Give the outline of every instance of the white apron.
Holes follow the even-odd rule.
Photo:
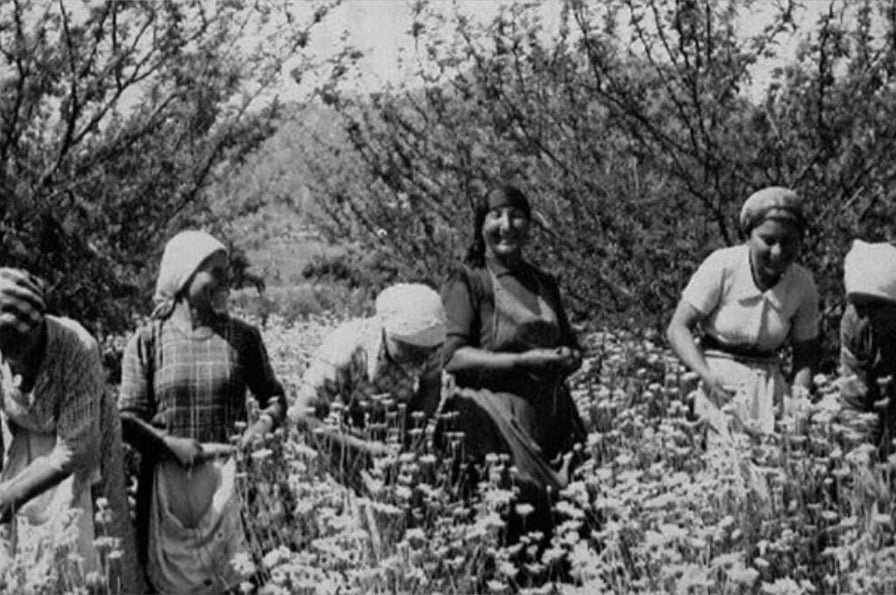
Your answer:
[[[149,526],[149,551],[147,573],[152,584],[161,593],[193,594],[221,593],[237,585],[242,579],[230,563],[235,555],[248,550],[241,522],[239,498],[236,489],[236,462],[232,456],[199,463],[187,469],[172,461],[161,462],[155,467]]]
[[[724,387],[735,393],[728,405],[732,414],[745,425],[765,435],[774,431],[774,408],[777,403],[781,403],[787,391],[787,385],[780,368],[780,360],[776,357],[759,359],[735,358],[726,353],[707,350],[705,356],[708,366],[716,377],[724,379]],[[739,469],[742,480],[742,496],[750,489],[763,501],[769,499],[769,488],[763,469],[748,459],[743,458],[743,452],[732,434],[729,414],[716,407],[708,397],[701,382],[695,394],[695,413],[709,423],[709,431],[706,442],[712,464],[721,465],[725,470]]]
[[[48,553],[63,543],[71,543],[73,548],[80,556],[80,569],[85,577],[88,572],[99,570],[99,556],[94,544],[95,537],[92,500],[90,493],[90,482],[78,482],[72,473],[65,480],[32,499],[20,508],[12,521],[12,545],[15,554],[23,564],[37,564],[42,554]],[[48,455],[55,448],[56,435],[38,433],[19,428],[13,433],[9,431],[7,423],[3,423],[4,444],[8,444],[6,459],[0,480],[7,481],[18,475],[35,459]],[[98,468],[90,479],[99,479]]]
[[[716,377],[724,379],[724,387],[736,393],[729,404],[733,414],[745,425],[750,426],[762,433],[770,433],[774,431],[774,410],[776,403],[781,403],[787,391],[787,385],[781,371],[779,358],[754,359],[738,358],[708,349],[705,355],[708,366]],[[695,413],[709,422],[710,427],[722,441],[730,441],[729,417],[711,402],[701,384],[695,394]]]

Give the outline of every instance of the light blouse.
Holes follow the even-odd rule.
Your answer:
[[[702,323],[705,332],[722,344],[771,351],[779,349],[789,338],[794,341],[804,341],[816,338],[819,332],[819,295],[811,273],[798,264],[791,265],[774,287],[761,291],[754,282],[749,261],[749,245],[743,244],[717,250],[704,261],[692,277],[682,294],[682,298],[705,317]]]

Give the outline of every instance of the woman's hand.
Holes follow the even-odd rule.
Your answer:
[[[735,391],[725,386],[722,380],[711,374],[707,374],[702,378],[704,391],[709,399],[719,410],[735,396]]]
[[[241,449],[245,449],[262,440],[263,436],[270,432],[273,426],[273,420],[270,415],[262,415],[255,423],[247,428],[239,439],[238,446]]]
[[[199,461],[202,450],[201,444],[193,438],[183,438],[170,436],[164,436],[164,443],[170,454],[182,467],[190,467]]]
[[[519,354],[519,362],[520,366],[529,370],[538,372],[542,371],[546,371],[558,368],[569,356],[560,350],[569,348],[534,348]]]
[[[520,354],[519,366],[538,376],[544,374],[548,375],[557,373],[568,374],[575,370],[581,365],[582,357],[580,351],[566,346],[556,348],[538,348],[529,350]]]
[[[565,372],[570,373],[576,370],[581,366],[583,359],[582,350],[577,349],[564,346],[559,348],[560,353],[563,358],[560,363],[561,369]]]

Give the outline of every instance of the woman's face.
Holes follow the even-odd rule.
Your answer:
[[[14,327],[7,325],[0,325],[0,352],[5,360],[12,363],[23,363],[32,353],[36,348],[40,341],[42,326],[38,325],[30,328],[28,331],[23,333]]]
[[[206,258],[194,274],[187,290],[187,299],[192,307],[201,312],[209,312],[219,315],[227,314],[230,282],[229,271],[229,262],[226,253],[219,251]]]
[[[411,367],[419,367],[426,363],[433,354],[437,351],[438,347],[425,347],[415,345],[398,340],[386,334],[388,343],[387,348],[391,357],[397,363]]]
[[[767,219],[750,231],[749,244],[751,260],[755,277],[765,283],[775,283],[799,257],[801,243],[801,235],[797,226],[790,222],[773,219]]]
[[[482,234],[485,244],[487,254],[500,258],[519,255],[528,238],[530,221],[525,211],[511,206],[502,206],[490,210],[486,215],[482,228]]]

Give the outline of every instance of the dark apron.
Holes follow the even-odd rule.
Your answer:
[[[561,456],[572,449],[572,445],[585,439],[585,429],[563,378],[556,376],[544,377],[526,373],[520,373],[501,382],[489,382],[487,388],[459,388],[445,408],[457,411],[456,428],[465,432],[464,445],[467,458],[481,461],[487,453],[505,453],[511,455],[511,463],[518,469],[518,478],[539,491],[550,489],[554,495],[567,484],[566,474],[561,472]],[[557,348],[561,337],[558,314],[544,298],[544,287],[538,289],[536,309],[531,308],[506,288],[494,274],[489,270],[494,291],[493,352],[520,352],[534,348]]]

